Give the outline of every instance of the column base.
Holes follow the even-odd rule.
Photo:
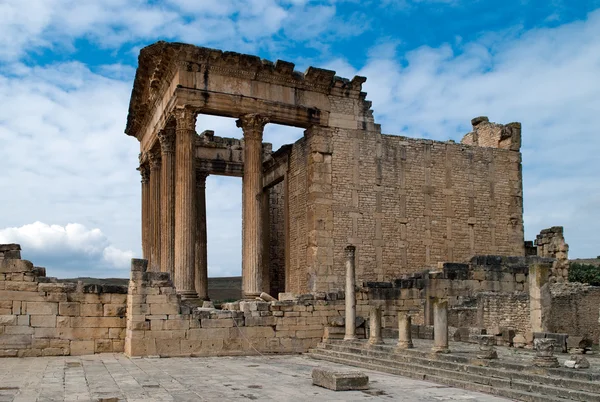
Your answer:
[[[260,297],[260,295],[262,292],[254,292],[250,293],[244,293],[242,297],[243,299],[248,300],[255,300],[255,299]]]
[[[343,340],[346,341],[354,341],[358,339],[356,335],[345,335]]]
[[[560,367],[559,361],[558,361],[556,357],[552,356],[536,356],[534,359],[533,364],[534,366],[539,367],[555,368]]]
[[[433,353],[450,353],[450,351],[448,347],[445,347],[435,346],[431,349]]]
[[[180,295],[182,300],[194,300],[198,299],[198,294],[194,291],[179,291],[176,293]]]
[[[368,341],[368,345],[370,346],[383,345],[384,343],[382,339],[372,339],[374,340],[369,339]]]
[[[399,341],[396,346],[396,350],[397,349],[401,350],[414,348],[414,346],[412,342],[410,341]]]

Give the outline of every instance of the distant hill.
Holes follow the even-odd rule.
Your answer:
[[[231,301],[241,299],[242,276],[238,277],[217,277],[208,279],[209,296],[213,301],[218,302]],[[85,284],[108,285],[120,285],[127,286],[130,279],[120,278],[101,278],[79,277],[78,278],[58,279],[59,282],[76,282],[81,281]]]
[[[569,262],[572,263],[587,264],[591,265],[600,266],[600,258],[589,258],[585,259],[570,259]]]

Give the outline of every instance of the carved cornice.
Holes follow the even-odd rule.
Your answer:
[[[151,118],[159,107],[165,94],[178,71],[185,71],[210,76],[214,74],[226,77],[236,77],[250,81],[257,81],[317,92],[333,96],[359,98],[362,85],[366,79],[357,75],[351,80],[335,76],[335,71],[310,67],[304,73],[294,70],[295,64],[279,60],[274,63],[255,56],[195,46],[187,44],[160,41],[141,49],[130,102],[125,133],[140,139],[151,122]]]
[[[150,166],[151,171],[159,170],[161,166],[161,156],[160,152],[156,151],[155,152],[151,152],[148,154]]]
[[[245,140],[258,140],[262,141],[262,136],[265,125],[269,122],[269,118],[265,116],[258,114],[247,114],[241,116],[236,122],[236,126],[242,128]]]
[[[172,153],[176,152],[175,151],[175,130],[170,128],[162,130],[158,133],[158,138],[160,143],[162,154]]]
[[[176,120],[176,127],[177,131],[183,130],[190,131],[195,131],[196,125],[197,113],[194,109],[187,107],[182,107],[174,109],[173,113]]]

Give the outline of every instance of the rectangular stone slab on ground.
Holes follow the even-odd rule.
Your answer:
[[[363,390],[368,389],[368,384],[369,380],[368,376],[361,372],[357,371],[345,371],[347,372],[331,370],[320,368],[313,368],[312,375],[313,385],[320,386],[334,391]]]

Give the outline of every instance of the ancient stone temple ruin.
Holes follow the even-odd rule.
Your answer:
[[[600,287],[568,283],[568,249],[561,226],[543,230],[533,243],[524,241],[521,163],[521,124],[498,124],[478,116],[459,144],[383,134],[361,89],[366,77],[339,78],[335,72],[311,67],[301,74],[291,63],[182,44],[158,42],[141,50],[125,132],[140,142],[139,170],[142,178],[142,259],[133,259],[128,287],[60,282],[21,257],[19,244],[0,245],[0,356],[73,355],[120,351],[129,356],[195,356],[309,352],[316,357],[351,364],[348,356],[365,346],[374,360],[378,353],[400,359],[405,349],[419,348],[417,341],[431,340],[423,359],[437,359],[439,365],[450,364],[444,356],[453,351],[450,342],[479,343],[480,349],[472,355],[479,360],[502,359],[495,346],[536,348],[535,367],[554,367],[557,363],[552,351],[572,349],[585,352],[599,337]],[[206,179],[209,174],[242,178],[242,300],[215,308],[208,302],[207,264]],[[277,150],[262,140],[265,125],[278,124],[304,128],[304,137]],[[208,127],[195,129],[199,113],[235,118],[241,139],[220,137]],[[397,369],[404,375],[424,377],[424,363],[413,370]],[[596,387],[600,376],[584,379]],[[582,358],[576,358],[572,366],[584,367]]]
[[[357,76],[350,80],[336,76],[333,71],[310,67],[304,74],[294,71],[294,64],[280,61],[274,63],[251,56],[187,45],[160,42],[142,49],[131,100],[126,132],[140,141],[140,170],[142,174],[143,250],[151,271],[172,273],[177,292],[185,298],[206,298],[206,238],[205,181],[207,174],[243,177],[243,295],[255,297],[262,293],[331,291],[343,288],[343,249],[348,243],[357,246],[357,276],[359,280],[384,281],[435,266],[441,262],[464,262],[477,254],[524,255],[521,165],[521,124],[496,124],[483,117],[472,119],[473,129],[460,143],[432,141],[382,134],[361,86],[367,78]],[[211,130],[196,133],[196,117],[199,113],[235,118],[243,140],[217,137]],[[305,128],[303,138],[274,152],[261,140],[264,126],[273,123]]]

